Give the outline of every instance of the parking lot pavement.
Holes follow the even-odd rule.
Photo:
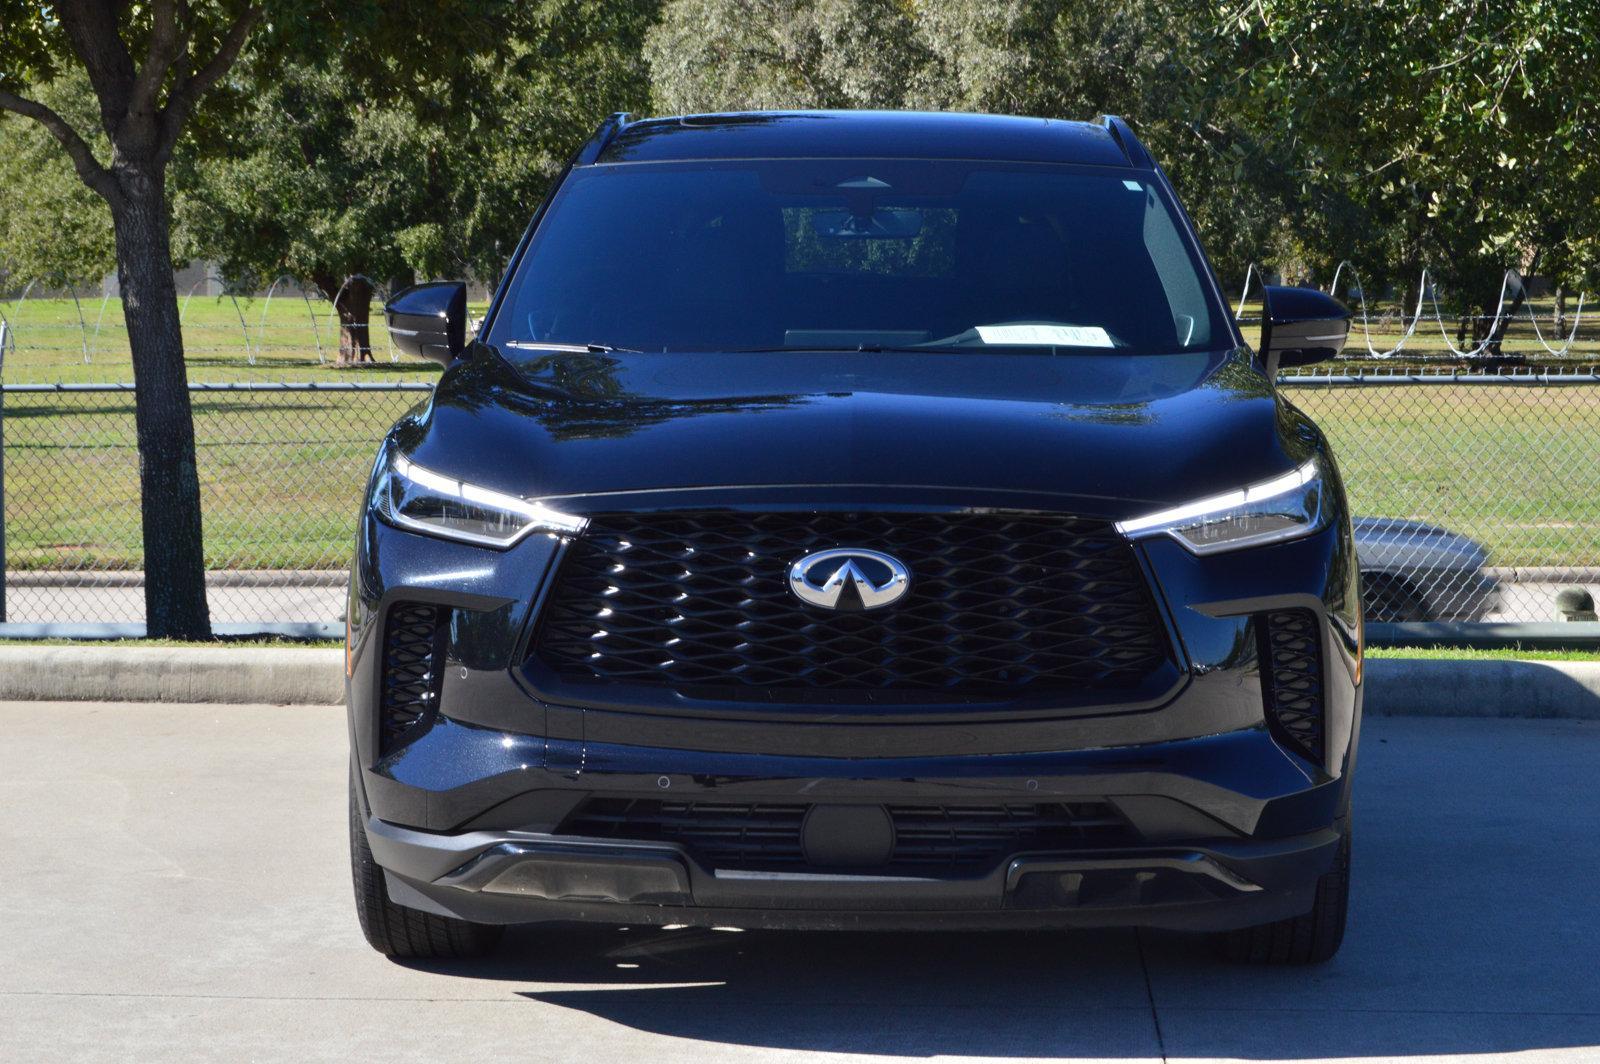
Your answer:
[[[1214,961],[1201,942],[1163,934],[849,935],[567,927],[516,931],[494,962],[404,967],[368,951],[356,927],[346,868],[344,716],[334,709],[0,703],[0,1060],[410,1060],[640,1062],[763,1060],[799,1055],[1114,1060],[1289,1059],[1582,1061],[1600,1061],[1600,921],[1597,916],[1600,724],[1423,718],[1369,720],[1361,752],[1352,933],[1336,962],[1315,970],[1249,970]]]

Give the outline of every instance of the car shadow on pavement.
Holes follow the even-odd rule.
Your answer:
[[[1288,1059],[1486,1054],[1600,1046],[1600,1011],[1546,998],[1545,1008],[1507,998],[1495,978],[1481,978],[1485,958],[1435,954],[1420,973],[1396,961],[1377,936],[1354,936],[1333,964],[1311,969],[1253,969],[1220,962],[1201,937],[1126,931],[1038,933],[792,933],[549,925],[514,930],[493,961],[425,966],[454,976],[528,984],[514,991],[524,998],[589,1014],[642,1032],[737,1046],[914,1057],[933,1056]]]
[[[1435,721],[1392,719],[1373,722],[1362,745],[1363,783],[1357,788],[1353,899],[1349,932],[1335,960],[1313,968],[1255,968],[1221,962],[1203,938],[1155,932],[959,934],[777,933],[566,925],[515,929],[494,960],[433,968],[459,978],[501,981],[509,994],[600,1018],[633,1030],[729,1046],[920,1056],[1293,1059],[1500,1056],[1542,1049],[1567,1060],[1600,1061],[1600,925],[1592,885],[1600,862],[1600,806],[1592,783],[1600,725],[1527,721]],[[530,1053],[539,1028],[530,1020]]]

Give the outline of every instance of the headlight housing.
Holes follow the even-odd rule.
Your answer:
[[[464,482],[418,465],[396,453],[391,456],[376,484],[374,506],[381,518],[401,528],[443,538],[499,549],[506,549],[534,530],[569,535],[583,530],[588,519],[563,513],[534,500],[527,500]]]
[[[1327,521],[1326,488],[1319,461],[1315,458],[1287,474],[1234,491],[1116,523],[1117,530],[1132,539],[1161,535],[1171,536],[1196,555],[1209,555],[1306,536],[1322,527]]]

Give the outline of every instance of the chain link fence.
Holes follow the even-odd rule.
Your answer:
[[[191,386],[212,620],[221,624],[332,622],[341,616],[359,498],[380,437],[396,419],[429,393],[429,383],[306,383],[294,384],[224,383]],[[53,624],[141,622],[143,618],[142,542],[133,389],[128,385],[5,385],[3,397],[5,598],[4,620],[14,623]]]
[[[1556,591],[1577,585],[1600,593],[1600,335],[1591,326],[1573,334],[1564,358],[1490,365],[1412,346],[1405,359],[1356,359],[1283,377],[1284,394],[1326,430],[1344,473],[1374,620],[1553,621]],[[238,317],[258,321],[257,336],[279,335],[284,363],[264,366],[274,348],[238,348],[190,351],[192,385],[213,621],[232,626],[333,623],[340,617],[359,497],[378,439],[402,413],[429,394],[431,366],[388,361],[381,337],[373,337],[379,361],[360,369],[336,370],[318,357],[303,299],[296,325],[282,296],[271,305],[240,302]],[[4,353],[0,421],[0,556],[5,561],[0,620],[33,624],[143,623],[142,552],[132,385],[85,381],[61,368],[62,352],[28,347],[29,330],[17,326]],[[224,335],[232,297],[208,298],[210,319],[191,310],[202,340]],[[59,331],[46,347],[82,350],[71,341],[73,312],[58,300],[52,311]],[[1504,349],[1512,353],[1535,344],[1531,318],[1507,332]],[[128,371],[99,346],[98,361],[71,365],[106,375]],[[41,304],[12,317],[42,322],[50,318]]]
[[[1581,586],[1600,596],[1600,375],[1591,366],[1501,373],[1466,372],[1439,367],[1398,372],[1368,367],[1282,377],[1283,393],[1325,430],[1338,460],[1353,511],[1370,619],[1388,621],[1476,621],[1531,622],[1556,620],[1554,597],[1564,587]]]

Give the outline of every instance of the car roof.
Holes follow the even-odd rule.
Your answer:
[[[1130,158],[1147,159],[1120,119],[1085,122],[1040,118],[960,113],[862,111],[775,111],[690,115],[629,121],[620,116],[609,132],[603,128],[598,152],[582,162],[613,163],[752,158],[932,158],[1085,164],[1130,168]]]

